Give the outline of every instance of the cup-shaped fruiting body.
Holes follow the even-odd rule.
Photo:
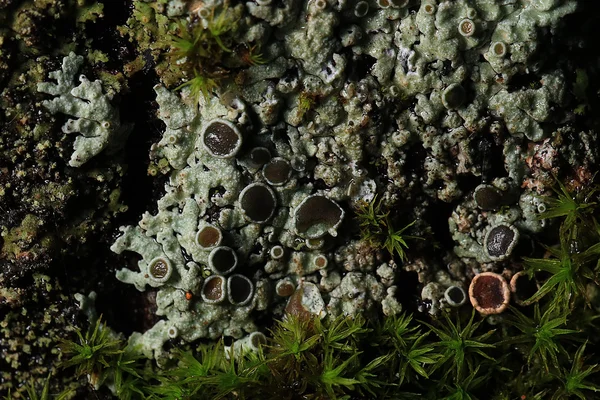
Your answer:
[[[334,201],[322,195],[311,195],[304,199],[295,210],[294,215],[294,222],[296,233],[302,237],[310,239],[319,238],[328,233],[333,236],[337,236],[336,230],[343,220],[344,212],[342,208]]]
[[[388,89],[390,96],[395,98],[399,96],[401,92],[397,85],[391,85]]]
[[[276,186],[280,186],[284,184],[289,180],[291,176],[292,170],[290,163],[285,159],[278,157],[271,159],[267,164],[264,165],[262,172],[264,179],[271,185]]]
[[[261,167],[270,161],[271,155],[268,149],[264,147],[256,147],[251,150],[249,156],[250,162],[255,168]]]
[[[232,248],[225,246],[220,246],[213,249],[210,253],[208,259],[208,265],[211,270],[216,274],[226,275],[232,272],[237,266],[238,260],[236,252]]]
[[[494,56],[501,57],[505,56],[507,52],[507,46],[504,42],[499,41],[499,42],[493,42],[490,48],[491,52]]]
[[[476,31],[476,27],[474,21],[470,19],[467,18],[463,19],[459,22],[458,29],[459,33],[463,36],[468,37],[472,36],[475,32]]]
[[[476,18],[478,14],[476,9],[471,7],[468,7],[466,11],[466,16],[467,18],[472,20]]]
[[[227,285],[228,299],[231,304],[236,305],[245,305],[251,300],[254,293],[254,285],[250,279],[242,275],[238,274],[234,274],[228,278]]]
[[[271,247],[270,254],[271,258],[275,260],[283,258],[285,252],[283,247],[279,245],[278,245]]]
[[[318,255],[313,258],[313,263],[317,269],[323,269],[327,267],[328,263],[328,258],[321,254]]]
[[[208,8],[210,7],[202,7],[198,9],[198,16],[202,18],[203,19],[208,19],[211,15],[211,10]]]
[[[219,119],[214,119],[207,124],[202,131],[201,136],[204,147],[212,156],[219,158],[229,158],[235,156],[239,150],[242,144],[242,135],[236,126],[227,120]]]
[[[173,326],[168,329],[167,334],[169,337],[169,338],[173,339],[177,337],[179,333],[177,327]]]
[[[311,15],[317,15],[322,12],[327,8],[327,0],[309,0],[306,4],[308,13]]]
[[[149,262],[148,269],[148,274],[151,279],[156,282],[161,283],[167,282],[173,272],[173,268],[170,260],[165,257],[156,257]]]
[[[500,208],[504,203],[502,202],[504,201],[502,192],[494,186],[486,184],[481,184],[475,188],[474,192],[473,197],[478,207],[483,210],[496,210]]]
[[[167,142],[172,145],[176,144],[178,140],[177,136],[173,134],[166,136],[166,138]]]
[[[288,278],[286,278],[277,282],[275,289],[277,295],[283,297],[288,297],[295,293],[296,287],[292,281]]]
[[[513,275],[510,281],[510,291],[512,292],[515,303],[522,305],[528,299],[536,293],[538,289],[537,285],[534,279],[529,277],[524,271],[520,271]]]
[[[272,0],[255,0],[256,4],[258,4],[260,6],[266,6],[271,4],[272,2]]]
[[[254,351],[258,350],[259,349],[264,345],[267,343],[267,339],[265,335],[263,333],[259,332],[252,332],[248,337],[247,335],[249,348]]]
[[[311,2],[313,7],[315,11],[322,11],[327,8],[327,0],[311,0],[313,1],[309,2],[309,7]]]
[[[305,160],[300,157],[291,157],[290,164],[293,170],[298,172],[302,172],[306,170],[307,163],[306,160]]]
[[[484,239],[484,251],[491,261],[501,261],[509,257],[517,243],[519,238],[519,231],[513,226],[506,223],[499,223],[491,227],[487,232]]]
[[[202,288],[201,295],[202,299],[207,303],[212,304],[217,304],[223,302],[227,297],[227,282],[224,276],[217,275],[211,275],[205,280]]]
[[[258,351],[261,347],[267,343],[267,338],[263,333],[259,332],[253,332],[239,340],[235,341],[232,345],[234,349],[234,354],[239,355],[247,353],[249,351]]]
[[[222,241],[222,234],[221,230],[217,227],[213,225],[206,225],[202,227],[196,235],[196,242],[202,249],[207,250],[212,249],[220,245]]]
[[[453,285],[447,288],[444,293],[444,297],[449,306],[455,307],[459,307],[463,305],[466,301],[467,295],[465,291],[462,287]]]
[[[277,204],[274,191],[268,186],[262,183],[252,183],[244,188],[241,192],[239,198],[240,207],[245,218],[251,222],[259,223],[263,223],[269,220],[274,213]]]
[[[240,339],[233,342],[231,346],[225,346],[225,355],[227,359],[230,359],[232,355],[236,359],[250,352],[256,352],[263,346],[267,343],[266,337],[263,333],[259,332],[253,332],[248,335]]]
[[[461,84],[453,83],[446,88],[442,93],[441,99],[444,106],[448,109],[456,109],[463,105],[466,99],[466,93]]]
[[[510,290],[508,284],[502,275],[490,272],[485,272],[477,275],[473,278],[469,287],[469,296],[471,303],[476,310],[482,314],[497,314],[503,312],[508,306],[510,299]]]
[[[436,12],[436,5],[432,3],[428,2],[424,2],[423,4],[422,2],[422,8],[425,14],[430,15],[434,15]]]
[[[390,5],[390,0],[376,0],[376,2],[380,8],[384,8],[384,9],[389,7]]]
[[[305,244],[308,249],[313,250],[318,250],[324,247],[325,241],[323,238],[314,238],[312,239],[305,239]]]
[[[367,14],[369,10],[369,6],[368,2],[364,1],[359,1],[355,6],[354,11],[354,15],[359,18],[363,17]]]

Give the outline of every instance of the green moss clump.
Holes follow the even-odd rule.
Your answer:
[[[369,203],[364,202],[358,204],[356,211],[356,218],[361,230],[361,238],[366,241],[371,245],[378,248],[385,248],[392,256],[396,254],[402,262],[406,260],[406,253],[405,251],[408,247],[407,240],[423,239],[417,236],[404,234],[404,232],[413,226],[416,221],[410,223],[399,229],[395,228],[390,215],[390,210],[383,212],[381,199],[378,201],[375,196]]]

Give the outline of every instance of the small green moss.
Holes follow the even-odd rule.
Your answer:
[[[242,50],[239,52],[241,60],[248,65],[258,65],[265,64],[267,61],[261,53],[258,45],[249,45],[245,44],[240,46]]]
[[[585,399],[590,398],[585,394],[589,391],[595,392],[600,392],[600,387],[596,384],[595,380],[588,379],[589,376],[596,374],[600,371],[600,367],[596,364],[591,365],[585,364],[584,353],[588,343],[586,342],[577,349],[570,369],[564,368],[555,376],[560,380],[563,385],[553,395],[552,400],[556,400],[564,398],[574,398]]]
[[[521,334],[513,336],[507,343],[519,343],[526,344],[529,349],[529,353],[527,357],[527,362],[531,364],[532,362],[541,363],[548,373],[551,365],[555,366],[559,365],[558,358],[559,352],[568,357],[565,348],[566,343],[573,340],[575,335],[578,331],[571,329],[566,329],[568,311],[557,308],[554,303],[546,306],[542,314],[539,304],[535,304],[533,318],[527,316],[515,308],[511,308],[512,314],[509,318],[511,325],[519,330]]]
[[[299,94],[298,100],[298,105],[297,103],[298,111],[298,117],[303,118],[307,112],[313,109],[316,103],[316,96],[304,91]]]
[[[120,341],[113,338],[112,335],[106,325],[101,323],[101,317],[95,323],[83,336],[79,330],[75,331],[79,339],[78,342],[66,340],[61,341],[59,345],[63,354],[69,358],[62,362],[62,367],[67,368],[75,366],[77,375],[92,375],[100,376],[109,365],[109,360],[114,357],[122,353]],[[104,380],[99,378],[101,383]]]
[[[201,94],[204,98],[208,98],[210,94],[214,93],[219,87],[218,78],[213,78],[206,76],[201,75],[197,70],[194,73],[194,77],[176,88],[178,90],[188,87],[190,91],[192,97],[195,101],[197,103]]]
[[[422,240],[422,238],[412,235],[405,235],[404,232],[415,224],[416,220],[399,229],[395,229],[391,219],[389,210],[384,212],[382,209],[382,202],[375,197],[369,202],[362,202],[358,204],[355,211],[357,220],[361,230],[361,238],[375,247],[384,248],[392,255],[397,254],[403,262],[406,258],[405,250],[409,248],[406,240],[413,240],[417,239]]]

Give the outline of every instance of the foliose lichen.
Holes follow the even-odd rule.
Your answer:
[[[131,128],[129,124],[121,124],[118,108],[111,104],[113,98],[112,94],[104,94],[101,80],[90,81],[83,75],[79,75],[79,84],[75,84],[75,78],[83,63],[83,56],[78,56],[71,52],[63,61],[61,70],[50,72],[50,78],[55,79],[57,83],[45,82],[37,84],[37,91],[56,96],[51,100],[45,100],[41,103],[52,113],[61,113],[78,118],[68,120],[62,127],[63,132],[68,133],[77,132],[81,134],[74,141],[74,151],[68,164],[73,167],[79,167],[104,150],[115,151],[125,140]]]
[[[169,175],[156,213],[145,213],[137,227],[125,227],[112,248],[115,252],[134,251],[141,255],[137,270],[121,269],[116,277],[141,289],[157,288],[158,315],[166,317],[147,333],[134,335],[133,340],[144,344],[147,353],[158,355],[172,327],[184,340],[225,335],[239,338],[258,329],[252,318],[259,314],[313,313],[319,316],[397,314],[401,309],[398,281],[416,272],[421,295],[421,308],[434,314],[443,308],[464,306],[472,277],[482,272],[506,272],[507,278],[518,272],[509,262],[531,249],[531,242],[548,224],[539,218],[558,163],[575,162],[582,182],[597,162],[596,151],[588,151],[597,134],[568,126],[552,110],[573,103],[563,66],[549,63],[538,52],[560,26],[564,17],[576,11],[577,1],[457,1],[387,2],[289,1],[279,5],[263,0],[232,7],[226,2],[216,1],[185,7],[180,3],[136,2],[135,20],[150,22],[146,28],[133,24],[127,34],[145,49],[157,53],[164,43],[151,47],[148,38],[169,27],[177,15],[192,33],[220,18],[236,20],[235,29],[227,29],[229,44],[258,43],[267,63],[236,64],[230,55],[220,54],[212,66],[224,69],[217,86],[197,97],[192,83],[179,91],[173,91],[177,63],[189,63],[184,57],[169,63],[154,54],[161,84],[155,86],[158,115],[166,126],[162,139],[150,149],[154,171]],[[454,245],[453,251],[430,252],[424,244],[415,244],[406,262],[358,237],[354,209],[379,197],[391,221],[404,221],[413,235],[433,239],[440,228]],[[219,233],[218,245],[201,245],[198,238],[207,226]],[[233,276],[238,276],[239,286],[253,287],[250,301],[234,292]],[[435,209],[440,204],[450,210],[448,224],[441,228]],[[170,272],[157,279],[150,269],[158,259]],[[217,252],[225,258],[221,267],[214,262]],[[162,28],[155,22],[168,21]]]

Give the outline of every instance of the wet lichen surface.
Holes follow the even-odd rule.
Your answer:
[[[101,316],[110,334],[124,343],[151,368],[168,370],[179,362],[180,351],[224,339],[236,360],[258,350],[278,319],[319,319],[326,327],[345,316],[374,325],[414,315],[432,353],[389,376],[372,375],[403,391],[431,398],[492,398],[478,387],[488,377],[469,363],[445,374],[442,330],[456,319],[480,341],[491,340],[501,356],[496,363],[506,378],[516,381],[510,388],[494,385],[494,398],[569,398],[580,393],[561,372],[582,361],[578,348],[583,341],[587,366],[599,362],[596,315],[600,308],[596,174],[600,155],[598,108],[600,54],[592,42],[599,16],[586,1],[568,0],[349,1],[339,0],[170,1],[0,0],[0,395],[27,399],[27,387],[41,389],[48,380],[53,395],[65,391],[67,398],[124,398],[113,375],[74,377],[65,366],[64,340],[77,340],[76,329],[87,331]],[[332,380],[323,371],[320,391],[292,381],[286,398],[393,397],[390,391],[363,391],[362,383]],[[528,347],[525,319],[540,323],[578,332],[577,345],[558,344],[553,351],[564,358],[551,370],[537,343]],[[527,359],[526,383],[507,373]],[[250,398],[237,388],[224,398]],[[152,394],[160,398],[187,398],[183,395]],[[321,365],[334,357],[326,351]]]

